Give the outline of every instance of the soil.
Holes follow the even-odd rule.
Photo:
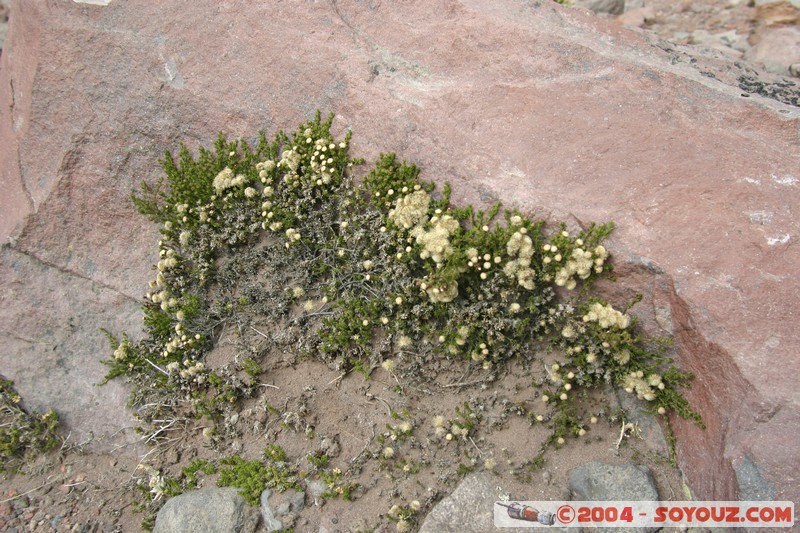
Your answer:
[[[454,490],[466,471],[491,471],[506,497],[515,500],[567,500],[568,473],[573,467],[592,460],[649,465],[663,498],[678,498],[681,493],[680,472],[644,442],[632,435],[621,438],[620,408],[613,393],[606,391],[582,403],[592,407],[583,417],[599,416],[584,436],[568,438],[566,444],[547,450],[542,463],[536,461],[538,450],[550,434],[547,421],[537,422],[531,418],[546,411],[531,384],[543,381],[548,353],[532,354],[528,360],[518,360],[492,374],[461,361],[425,361],[424,370],[412,354],[398,354],[396,370],[374,369],[369,378],[357,373],[345,375],[319,362],[306,360],[274,348],[269,355],[266,371],[258,377],[259,394],[228,414],[217,438],[203,437],[203,420],[180,420],[164,431],[159,445],[147,448],[147,458],[140,458],[129,449],[100,455],[73,448],[44,456],[1,485],[0,524],[23,531],[139,531],[147,512],[136,512],[138,485],[147,486],[149,475],[137,467],[140,461],[159,466],[164,476],[180,477],[181,468],[197,458],[210,460],[236,453],[247,459],[259,458],[266,445],[279,444],[302,471],[314,472],[305,455],[322,450],[330,457],[330,466],[342,469],[345,479],[359,483],[352,500],[315,498],[307,491],[305,509],[289,519],[297,531],[318,531],[321,525],[339,531],[395,531],[386,515],[392,504],[409,505],[414,499],[421,503],[418,525],[435,503]],[[259,333],[240,335],[234,330],[223,333],[218,346],[208,357],[214,369],[230,368],[244,348],[258,343]],[[444,416],[448,430],[467,404],[476,416],[465,415],[475,426],[466,437],[437,435],[433,420],[436,415]],[[411,436],[391,438],[403,421],[411,423]],[[215,486],[218,475],[199,475],[201,488]],[[255,328],[273,337],[276,333],[265,324]],[[387,457],[386,448],[393,449],[393,457]]]
[[[258,393],[227,419],[226,438],[215,441],[204,436],[202,421],[180,420],[164,431],[164,440],[156,447],[131,446],[100,454],[89,451],[92,443],[66,445],[25,466],[19,473],[0,482],[0,529],[7,531],[69,531],[92,532],[139,531],[145,513],[136,513],[137,485],[147,484],[148,476],[138,464],[160,465],[164,474],[174,476],[194,458],[213,458],[236,453],[248,459],[257,458],[267,444],[280,444],[301,470],[312,471],[305,454],[324,449],[332,463],[360,485],[352,501],[333,499],[316,501],[308,494],[305,509],[294,518],[296,531],[317,531],[321,525],[344,532],[379,527],[394,531],[386,516],[391,505],[420,501],[419,523],[435,503],[454,489],[465,470],[491,470],[513,500],[567,499],[567,476],[572,467],[594,460],[616,463],[633,462],[650,466],[663,499],[684,499],[680,471],[636,436],[620,439],[621,418],[614,416],[620,410],[612,393],[598,396],[590,414],[602,415],[583,437],[571,438],[557,450],[549,449],[540,465],[535,461],[537,451],[549,434],[545,423],[532,421],[542,404],[530,384],[543,379],[542,353],[500,369],[495,379],[487,380],[487,374],[458,361],[426,362],[424,370],[410,353],[397,356],[396,371],[374,368],[368,378],[360,374],[344,375],[320,362],[301,359],[295,354],[273,350],[259,379]],[[718,33],[732,30],[749,36],[755,29],[753,10],[746,1],[698,0],[694,1],[654,0],[646,3],[654,8],[655,22],[646,29],[678,44],[689,43],[695,29]],[[239,357],[241,347],[259,342],[259,333],[241,335],[226,330],[208,365],[223,368]],[[432,420],[437,414],[453,421],[466,403],[475,415],[475,427],[465,438],[437,436]],[[405,421],[412,425],[412,436],[392,441],[389,426],[395,427]],[[200,487],[215,486],[217,475],[200,475]],[[386,458],[385,447],[393,448],[393,457]]]

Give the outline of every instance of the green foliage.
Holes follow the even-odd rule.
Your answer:
[[[209,461],[202,459],[196,459],[182,469],[185,481],[184,482],[184,490],[196,489],[198,483],[197,474],[199,472],[209,475],[216,473],[216,467]]]
[[[320,478],[325,484],[326,490],[320,495],[324,498],[329,499],[341,497],[344,501],[351,501],[353,498],[353,493],[360,485],[356,482],[344,479],[342,470],[338,468],[332,469],[324,469],[318,473]]]
[[[321,470],[325,469],[328,465],[330,461],[328,455],[321,451],[316,452],[307,454],[307,459],[312,466],[317,470]]]
[[[141,526],[144,530],[151,531],[155,524],[156,513],[161,504],[167,499],[198,487],[198,471],[210,476],[216,472],[215,466],[209,461],[197,458],[183,468],[179,477],[165,476],[162,471],[145,464],[139,465],[139,469],[145,472],[147,478],[140,478],[137,487],[140,497],[140,501],[134,505],[134,512],[143,512],[146,516],[142,519]]]
[[[165,417],[175,403],[157,398],[189,397],[195,414],[219,421],[225,408],[252,394],[252,383],[217,369],[205,369],[206,357],[225,327],[247,332],[258,317],[296,334],[295,346],[345,371],[359,370],[367,375],[384,362],[401,374],[393,359],[418,362],[435,358],[462,358],[487,373],[545,344],[552,347],[556,362],[550,365],[542,389],[555,444],[586,431],[577,407],[590,389],[610,383],[642,398],[655,414],[673,413],[702,423],[680,392],[692,377],[675,369],[661,342],[643,336],[628,306],[617,308],[590,293],[593,282],[611,273],[610,255],[602,243],[614,229],[613,223],[551,229],[546,224],[496,204],[485,211],[473,206],[452,206],[451,188],[421,180],[420,168],[384,153],[359,182],[349,172],[359,161],[348,157],[350,134],[338,141],[331,132],[332,115],[325,119],[319,114],[289,135],[279,132],[270,142],[262,132],[255,146],[218,137],[213,150],[200,149],[195,158],[185,147],[161,160],[165,176],[133,199],[138,209],[159,225],[158,261],[143,310],[146,338],[138,340],[108,334],[113,356],[103,362],[110,367],[107,380],[124,375],[136,385],[132,400],[144,422]],[[223,468],[225,481],[251,491],[289,475],[273,465],[286,463],[270,456],[265,464],[234,457]],[[476,429],[477,413],[465,404],[451,422],[463,437]],[[258,354],[246,356],[238,368],[253,379],[262,372]]]
[[[251,358],[247,358],[242,361],[242,367],[245,373],[251,377],[255,378],[262,373],[262,369],[258,362]]]
[[[693,420],[699,427],[704,428],[705,426],[699,414],[691,408],[686,398],[678,392],[680,388],[691,388],[691,382],[694,378],[693,373],[683,372],[674,367],[670,367],[663,373],[663,381],[668,385],[665,389],[658,392],[658,400],[655,406],[674,412],[683,418]]]
[[[221,460],[220,474],[218,486],[230,486],[238,488],[241,495],[249,504],[255,506],[259,504],[261,494],[266,487],[282,492],[288,489],[302,490],[297,481],[297,474],[291,465],[287,463],[285,451],[277,445],[273,445],[264,450],[264,461],[256,460],[247,461],[236,455]]]
[[[57,446],[61,441],[56,432],[59,420],[55,411],[50,410],[43,414],[33,411],[28,411],[21,406],[22,399],[13,386],[13,382],[0,377],[0,457],[5,471],[14,469],[23,462],[33,460],[36,456]]]
[[[416,500],[407,505],[393,505],[387,513],[387,518],[396,524],[396,528],[398,532],[403,532],[410,531],[417,522],[417,515],[420,509],[420,503]]]

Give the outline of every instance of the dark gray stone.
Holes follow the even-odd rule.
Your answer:
[[[621,408],[625,411],[627,420],[636,424],[639,429],[639,435],[645,443],[647,447],[665,458],[669,458],[669,447],[663,431],[655,415],[645,412],[646,402],[638,400],[634,394],[627,393],[623,390],[617,390],[616,395],[620,404]]]
[[[276,513],[270,504],[269,499],[273,491],[270,489],[265,489],[261,494],[260,498],[261,508],[260,506],[262,520],[264,527],[268,533],[283,530],[283,523],[276,517]]]
[[[591,462],[571,470],[569,478],[569,490],[573,501],[610,501],[614,500],[655,501],[659,499],[658,493],[650,470],[645,466],[631,464],[613,465],[600,462]],[[652,533],[659,528],[625,528],[627,533]],[[598,528],[591,530],[599,532],[615,531],[609,528]]]
[[[494,513],[495,503],[504,491],[491,476],[485,473],[476,473],[465,477],[453,493],[439,502],[429,513],[420,527],[419,533],[485,533],[510,531],[505,528],[498,528],[494,526]],[[527,533],[539,531],[561,531],[561,528],[543,527],[534,528],[516,528],[512,531],[523,533]]]
[[[650,469],[645,466],[631,464],[615,465],[598,462],[591,462],[573,469],[569,477],[569,489],[573,500],[598,501],[624,500],[657,501],[659,497]]]
[[[764,501],[774,500],[775,495],[774,484],[763,477],[759,468],[752,460],[747,454],[739,461],[735,461],[733,465],[739,487],[739,500]]]
[[[321,507],[323,505],[325,500],[321,496],[326,492],[327,488],[326,484],[320,480],[312,480],[306,484],[311,499],[315,506]]]
[[[305,503],[305,493],[294,490],[287,490],[281,493],[275,493],[269,489],[265,489],[261,495],[261,511],[263,523],[267,532],[279,531],[285,528],[289,528],[296,519],[299,512],[303,510]]]
[[[338,456],[340,452],[340,446],[338,442],[335,437],[332,438],[324,437],[320,443],[319,449],[329,457],[334,458]]]
[[[201,531],[208,533],[253,533],[258,523],[258,513],[248,506],[235,488],[210,488],[188,492],[170,499],[158,513],[153,533],[193,533]]]

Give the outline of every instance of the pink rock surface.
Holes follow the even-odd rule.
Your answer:
[[[743,57],[754,63],[763,64],[766,69],[772,72],[788,75],[792,65],[800,63],[800,27],[793,26],[767,29],[760,34],[757,44],[748,50]]]
[[[655,11],[652,7],[647,6],[643,6],[626,11],[618,16],[616,19],[618,23],[626,26],[637,27],[643,27],[647,24],[651,24],[656,20]]]
[[[386,150],[423,166],[425,178],[454,183],[456,201],[486,205],[496,198],[535,215],[565,218],[575,224],[613,219],[619,227],[612,240],[623,294],[644,291],[649,300],[637,310],[649,325],[675,333],[679,364],[698,375],[689,397],[706,419],[706,431],[675,419],[680,464],[698,498],[732,499],[745,492],[741,464],[753,465],[772,498],[800,501],[796,473],[800,471],[800,413],[796,382],[800,364],[795,308],[800,296],[797,207],[800,172],[799,110],[757,96],[742,98],[739,90],[707,75],[641,35],[548,2],[451,0],[246,3],[209,1],[128,1],[102,6],[17,1],[0,68],[0,230],[7,243],[0,258],[0,332],[7,341],[0,365],[33,405],[60,407],[76,436],[110,433],[128,423],[123,387],[92,388],[104,371],[96,361],[107,354],[97,328],[137,330],[136,299],[145,291],[157,233],[133,211],[128,198],[142,180],[155,178],[162,149],[211,144],[217,132],[252,138],[258,130],[290,129],[319,109],[336,113],[335,128],[353,128],[353,153],[372,159]]]

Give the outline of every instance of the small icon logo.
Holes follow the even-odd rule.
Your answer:
[[[543,525],[554,525],[555,521],[555,515],[550,512],[536,509],[532,507],[515,502],[510,503],[496,502],[500,506],[506,508],[508,515],[511,519],[532,522],[537,522]]]
[[[565,524],[570,524],[575,518],[575,511],[573,507],[569,505],[562,505],[557,509],[556,515],[560,523]]]

